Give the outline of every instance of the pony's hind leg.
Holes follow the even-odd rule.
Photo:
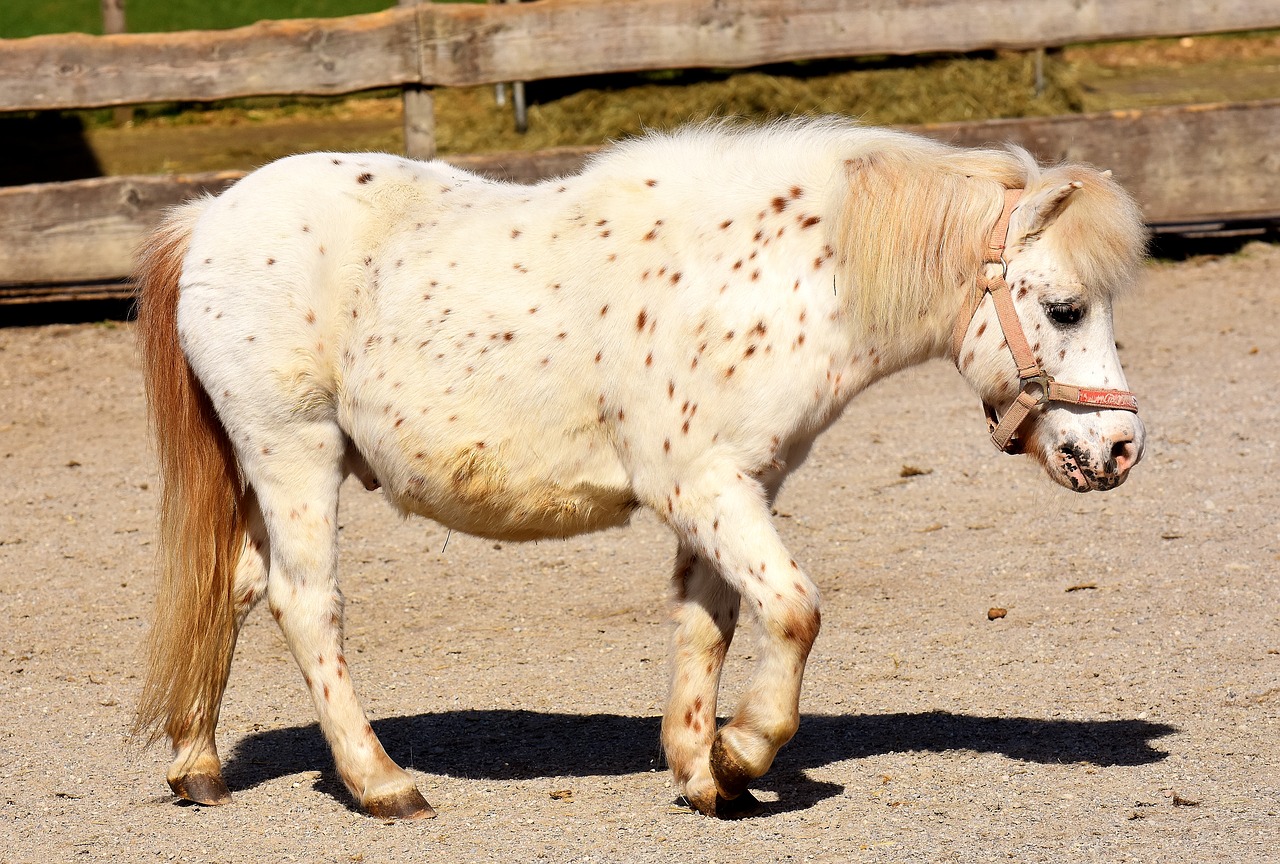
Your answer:
[[[709,765],[710,750],[715,732],[717,696],[723,663],[737,623],[740,601],[740,594],[728,585],[706,560],[682,543],[677,555],[673,586],[677,627],[675,635],[671,690],[662,725],[663,747],[676,782],[691,807],[706,814],[728,815],[728,811],[749,803],[750,795],[744,795],[740,805],[719,798]]]
[[[343,600],[336,579],[338,489],[345,475],[343,460],[345,438],[334,422],[296,420],[288,427],[249,435],[255,445],[242,455],[242,470],[258,495],[271,543],[267,596],[272,614],[280,626],[314,701],[322,730],[332,750],[339,776],[362,808],[373,815],[386,818],[417,818],[435,815],[406,772],[387,756],[357,699],[342,645]]]
[[[219,704],[211,708],[215,716],[212,723],[187,726],[187,733],[173,740],[174,757],[167,773],[168,785],[178,797],[201,804],[216,805],[230,803],[231,795],[221,775],[221,764],[214,738],[214,731]],[[267,534],[255,496],[250,489],[244,497],[245,533],[244,546],[236,566],[232,588],[234,600],[234,632],[231,642],[232,651],[239,632],[247,615],[262,597],[267,588],[269,551]]]

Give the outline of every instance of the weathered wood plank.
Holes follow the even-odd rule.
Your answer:
[[[600,147],[588,146],[556,147],[539,151],[514,151],[498,153],[448,156],[443,160],[460,168],[478,173],[497,180],[527,184],[580,171],[590,156],[599,151]]]
[[[1150,36],[1189,35],[1280,26],[1280,5],[1271,0],[1124,0],[1074,0],[832,0],[647,0],[621,3],[614,0],[550,0],[509,6],[456,6],[420,8],[424,73],[433,83],[454,86],[614,72],[676,68],[741,67],[803,59],[1009,48],[1019,49]]]
[[[1259,219],[1280,216],[1280,155],[1273,143],[1280,138],[1280,99],[1262,102],[1196,106],[1061,117],[944,124],[914,128],[919,132],[964,145],[996,144],[1009,141],[1024,145],[1042,159],[1083,161],[1110,168],[1138,199],[1153,225]],[[222,189],[241,175],[231,171],[208,175],[106,178],[0,189],[0,285],[96,282],[126,277],[132,251],[165,207],[201,191]],[[454,165],[509,181],[529,182],[578,170],[594,148],[578,147],[528,153],[501,153],[449,158]]]
[[[165,209],[206,191],[217,193],[241,176],[238,172],[215,172],[195,175],[114,177],[0,188],[0,283],[4,284],[51,283],[116,279],[129,274],[133,251],[147,231],[156,224]]]
[[[345,18],[266,22],[226,31],[99,36],[69,34],[0,41],[0,110],[78,108],[160,101],[200,101],[268,94],[328,95],[413,83],[458,86],[651,69],[751,66],[797,59],[1047,46],[1143,36],[1182,35],[1280,27],[1280,4],[1270,0],[1125,0],[1075,0],[762,0],[546,0],[536,3],[487,5],[431,4]]]
[[[134,295],[134,286],[129,280],[122,280],[113,282],[78,284],[0,286],[0,308],[17,306],[67,302],[128,300]],[[0,325],[8,322],[0,312]]]
[[[109,35],[62,34],[0,41],[0,110],[31,110],[92,107],[162,101],[206,101],[255,95],[288,94],[334,95],[416,81],[419,76],[417,28],[413,9],[394,9],[385,12],[334,19],[304,19],[262,22],[233,30]]]
[[[1156,225],[1252,219],[1280,215],[1280,152],[1275,143],[1280,137],[1280,100],[1167,107],[1083,115],[943,124],[919,127],[915,131],[965,146],[1010,142],[1024,146],[1043,161],[1079,161],[1110,169],[1141,204],[1148,222]]]

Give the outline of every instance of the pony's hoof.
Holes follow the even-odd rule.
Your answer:
[[[716,817],[716,806],[719,798],[713,782],[706,778],[706,782],[695,788],[693,783],[686,786],[682,796],[684,801],[692,810],[703,815]]]
[[[232,803],[232,796],[221,776],[206,774],[190,774],[167,781],[174,794],[182,799],[206,806],[217,806]]]
[[[754,817],[760,815],[765,809],[750,791],[745,791],[733,799],[727,799],[714,792],[709,795],[699,796],[692,796],[687,793],[684,797],[690,808],[703,815],[724,820],[734,820]]]
[[[710,768],[719,796],[727,800],[731,801],[747,793],[747,785],[754,777],[750,771],[726,745],[723,730],[716,734],[712,743],[709,760]]]
[[[395,794],[369,799],[362,803],[363,809],[375,818],[407,820],[435,818],[436,812],[414,786]]]

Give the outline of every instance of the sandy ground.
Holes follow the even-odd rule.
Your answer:
[[[1256,245],[1228,258],[1151,266],[1143,290],[1117,307],[1120,351],[1150,431],[1147,458],[1122,489],[1078,497],[1051,484],[1030,462],[997,454],[987,441],[977,403],[943,362],[898,377],[863,394],[783,492],[777,518],[787,543],[824,590],[824,628],[807,672],[802,729],[757,788],[765,816],[726,824],[679,809],[657,743],[666,682],[666,585],[674,542],[654,519],[575,541],[509,546],[446,532],[431,522],[398,520],[378,496],[348,485],[343,506],[343,585],[348,597],[348,657],[377,731],[441,814],[432,822],[388,825],[355,812],[335,776],[298,673],[269,614],[253,615],[239,648],[219,735],[235,804],[213,809],[176,805],[163,782],[167,753],[130,747],[125,736],[139,689],[138,650],[149,614],[155,488],[130,325],[0,328],[0,861],[382,862],[437,861],[1274,862],[1280,845],[1280,556],[1276,385],[1280,378],[1279,248]],[[754,641],[744,634],[731,651],[728,701],[741,686]]]

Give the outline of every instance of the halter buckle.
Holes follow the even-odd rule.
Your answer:
[[[1050,386],[1055,379],[1043,371],[1042,371],[1020,377],[1020,391],[1037,400],[1036,405],[1040,408],[1047,406],[1050,400]],[[1040,391],[1038,395],[1028,390],[1032,386],[1039,387]]]

